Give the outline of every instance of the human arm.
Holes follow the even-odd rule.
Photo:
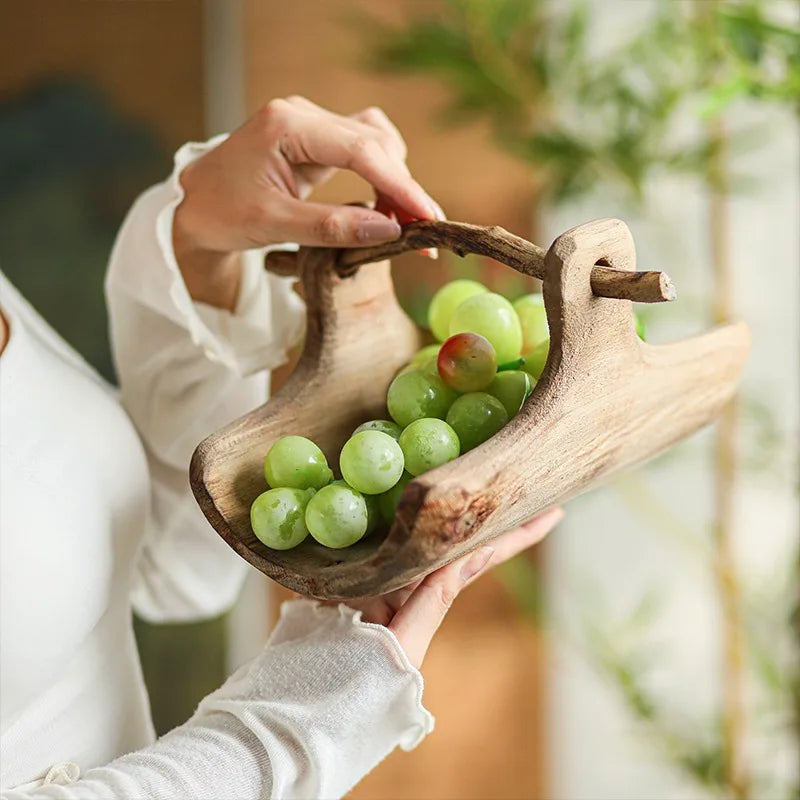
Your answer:
[[[342,118],[299,98],[271,102],[233,134],[179,150],[171,179],[143,194],[130,213],[115,244],[106,284],[113,344],[123,401],[145,444],[153,480],[151,523],[138,567],[132,598],[139,614],[150,620],[187,619],[219,613],[235,599],[245,567],[211,530],[188,491],[187,467],[194,447],[209,433],[265,401],[269,388],[269,370],[281,363],[302,329],[302,307],[286,279],[264,273],[264,249],[290,238],[304,244],[368,244],[396,237],[400,229],[390,215],[440,216],[441,212],[408,173],[404,163],[405,145],[385,115],[373,108]],[[390,216],[365,208],[309,203],[305,199],[314,185],[327,179],[336,167],[352,169],[373,184]]]
[[[342,795],[397,745],[409,750],[432,729],[433,720],[421,705],[422,679],[405,656],[395,637],[385,628],[360,622],[358,613],[344,608],[327,608],[303,599],[283,605],[281,618],[265,649],[255,660],[235,673],[221,688],[203,700],[192,718],[147,748],[119,757],[109,764],[88,770],[68,785],[46,785],[3,792],[3,800],[72,800],[166,798],[173,800],[255,800],[259,798],[334,798]]]
[[[283,605],[281,620],[262,654],[201,703],[193,719],[146,749],[115,760],[108,766],[90,770],[73,783],[7,791],[2,800],[94,800],[98,798],[265,798],[337,798],[346,792],[396,746],[410,750],[433,727],[433,720],[421,706],[422,679],[417,670],[434,633],[460,590],[491,566],[508,559],[543,538],[561,516],[556,509],[428,576],[420,583],[386,597],[352,603],[358,610],[339,605],[323,606],[304,599]]]

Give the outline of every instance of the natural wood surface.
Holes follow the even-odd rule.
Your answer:
[[[279,552],[263,547],[249,529],[249,505],[263,488],[262,461],[270,445],[282,435],[304,434],[318,443],[335,466],[339,449],[360,421],[385,414],[383,397],[393,374],[417,349],[420,335],[396,303],[387,263],[365,267],[346,279],[338,275],[336,250],[301,249],[298,261],[309,307],[306,347],[295,374],[275,398],[200,443],[191,463],[191,480],[198,502],[214,527],[232,547],[258,569],[296,591],[316,597],[341,599],[377,594],[399,587],[483,544],[518,523],[597,484],[613,472],[652,457],[712,420],[734,391],[747,354],[750,334],[744,324],[727,325],[684,342],[655,346],[641,342],[635,333],[630,302],[594,296],[591,284],[592,270],[599,261],[624,272],[635,270],[634,244],[628,228],[620,220],[599,220],[568,231],[556,240],[545,256],[544,295],[551,335],[550,355],[542,377],[520,413],[492,439],[450,463],[417,478],[405,488],[392,529],[383,537],[374,535],[348,549],[331,551],[309,540],[294,550]]]
[[[499,150],[482,122],[442,129],[433,110],[448,101],[447,89],[428,79],[413,76],[393,79],[363,67],[364,39],[349,21],[355,7],[395,18],[399,22],[420,10],[420,0],[398,0],[378,5],[372,0],[294,0],[290,3],[266,3],[261,0],[246,0],[245,56],[250,110],[255,110],[269,98],[298,93],[343,115],[377,103],[384,109],[407,141],[410,170],[453,219],[488,225],[501,221],[506,228],[540,244],[549,244],[535,227],[535,174]],[[465,590],[451,609],[425,660],[425,704],[436,716],[436,732],[412,752],[394,752],[347,795],[366,800],[483,800],[490,798],[541,800],[553,796],[547,780],[551,760],[546,745],[547,667],[546,642],[519,619],[517,603],[491,575]],[[394,284],[398,297],[412,301],[423,293],[430,294],[437,284],[462,274],[458,259],[444,257],[435,263],[413,251],[393,261]],[[313,200],[337,204],[346,199],[375,200],[371,188],[346,171],[339,171],[330,182],[314,192]],[[480,264],[463,266],[496,291],[535,291],[534,281],[483,259]],[[487,737],[486,708],[499,722]],[[541,559],[547,544],[535,549]],[[272,584],[276,595],[282,587]]]
[[[342,250],[337,260],[338,272],[343,276],[353,273],[358,266],[410,251],[431,247],[444,247],[462,256],[470,253],[484,255],[511,266],[523,274],[541,279],[545,277],[545,262],[546,250],[497,226],[487,227],[458,222],[441,222],[419,221],[404,226],[401,236],[395,241],[371,247]],[[666,273],[656,271],[634,272],[623,271],[596,264],[592,269],[590,278],[592,291],[596,296],[650,303],[674,300],[677,296],[674,286]],[[291,253],[271,253],[266,260],[267,269],[283,275],[297,274],[296,255]]]

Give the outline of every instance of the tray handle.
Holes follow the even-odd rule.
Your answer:
[[[395,241],[371,247],[342,249],[336,261],[336,270],[342,278],[351,275],[363,264],[382,260],[406,252],[431,247],[445,248],[461,256],[471,253],[486,256],[505,264],[524,274],[541,279],[545,277],[545,250],[540,247],[497,226],[478,226],[461,222],[439,221],[417,221],[404,226],[400,238]],[[667,274],[659,271],[630,272],[599,264],[593,267],[590,278],[592,293],[597,296],[649,303],[671,301],[676,298],[676,290]],[[277,253],[268,254],[265,262],[267,269],[282,275],[297,274],[296,255],[291,253]]]

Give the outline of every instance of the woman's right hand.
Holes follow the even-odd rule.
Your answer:
[[[398,239],[401,227],[396,220],[445,218],[439,206],[412,177],[405,162],[406,145],[397,129],[381,109],[370,107],[347,117],[328,111],[301,97],[272,100],[222,143],[186,167],[179,178],[186,194],[174,214],[173,239],[177,259],[193,297],[215,305],[230,306],[237,271],[234,262],[238,252],[286,241],[313,246],[367,246]],[[381,211],[355,206],[310,202],[306,199],[316,185],[326,182],[339,168],[356,173],[374,188]]]
[[[176,227],[198,248],[214,252],[239,251],[287,241],[316,246],[363,246],[397,239],[400,227],[390,217],[373,210],[354,206],[313,203],[305,200],[315,186],[328,180],[337,169],[350,170],[366,180],[390,206],[418,219],[434,219],[442,217],[441,209],[412,177],[405,163],[406,146],[400,134],[383,111],[372,106],[348,117],[327,111],[302,97],[272,100],[218,146],[185,168],[180,178],[186,194],[176,219]]]

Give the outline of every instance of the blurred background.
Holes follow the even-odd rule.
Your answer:
[[[759,800],[800,797],[800,644],[797,468],[800,280],[800,6],[795,0],[667,2],[655,0],[396,0],[390,6],[358,0],[81,0],[0,0],[0,266],[49,321],[112,382],[101,281],[115,232],[135,195],[170,172],[172,152],[182,143],[232,129],[269,98],[299,93],[342,114],[380,104],[407,138],[411,170],[454,219],[501,226],[545,246],[570,226],[605,215],[625,218],[636,238],[640,268],[666,269],[679,287],[679,302],[642,310],[651,342],[684,337],[731,317],[751,324],[754,344],[740,395],[719,424],[655,461],[568,505],[566,521],[542,548],[467,590],[450,615],[426,662],[426,704],[437,717],[437,731],[412,754],[393,754],[351,794],[356,798],[558,798],[563,800],[727,797]],[[156,723],[163,732],[188,717],[199,698],[263,645],[282,592],[253,571],[237,608],[223,618],[189,626],[136,626]],[[445,257],[436,266],[411,254],[396,261],[394,283],[410,314],[421,321],[432,289],[449,278],[468,274],[513,297],[534,288],[504,267],[476,258]],[[370,197],[356,179],[336,179],[320,196],[337,202]]]

